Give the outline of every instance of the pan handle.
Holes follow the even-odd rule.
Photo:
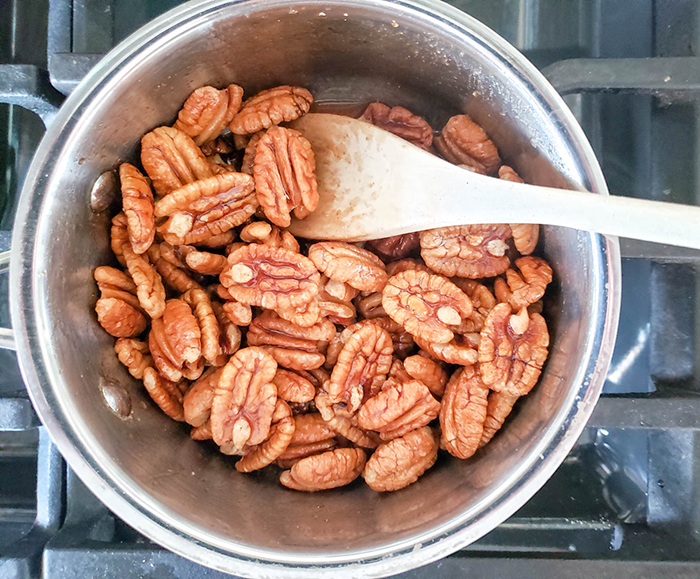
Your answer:
[[[11,328],[0,328],[0,349],[11,350],[16,350],[16,346],[15,342],[14,333]],[[0,253],[0,274],[4,274],[8,273],[9,269],[11,251],[9,250]]]

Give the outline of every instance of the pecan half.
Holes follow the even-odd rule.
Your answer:
[[[364,468],[366,461],[366,456],[363,450],[355,448],[343,448],[304,458],[293,465],[291,469],[280,473],[280,483],[291,489],[310,492],[334,488],[347,485],[358,477]]]
[[[378,318],[387,316],[382,304],[383,295],[381,291],[375,292],[362,292],[362,294],[355,298],[354,302],[358,311],[366,319]]]
[[[173,262],[165,258],[162,251],[163,243],[159,245],[155,244],[148,249],[148,257],[158,273],[166,284],[178,292],[183,293],[192,289],[202,289],[200,284],[193,279],[181,268],[173,264]]]
[[[396,358],[392,361],[392,365],[389,372],[389,378],[393,378],[397,382],[408,382],[413,378],[406,371],[405,367],[403,363],[400,359]]]
[[[201,331],[197,318],[193,315],[191,307],[186,301],[179,299],[167,300],[162,319],[166,339],[175,357],[172,361],[180,361],[192,364],[198,361],[202,353]],[[209,301],[205,314],[210,315],[211,310]],[[213,323],[215,319],[207,321]],[[206,293],[202,292],[207,299]]]
[[[244,153],[241,166],[241,172],[248,174],[252,176],[254,173],[254,164],[257,145],[259,141],[265,133],[265,131],[260,131],[251,136],[244,148]],[[239,135],[235,136],[239,138]]]
[[[193,244],[199,247],[216,248],[225,247],[229,245],[234,242],[235,238],[235,233],[231,229],[220,234],[216,235],[195,243]]]
[[[531,256],[527,256],[516,259],[515,264],[520,271],[518,272],[511,268],[506,271],[506,283],[499,279],[495,288],[499,301],[509,303],[515,312],[539,301],[543,296],[547,286],[552,280],[552,269],[542,258]]]
[[[313,99],[310,92],[303,88],[284,85],[263,91],[245,101],[241,109],[233,119],[230,125],[231,132],[235,134],[251,134],[284,122],[290,122],[308,112]]]
[[[329,427],[333,429],[337,434],[358,446],[363,448],[372,449],[377,447],[381,441],[376,433],[365,430],[358,426],[356,417],[349,418],[340,416],[334,416],[326,421]],[[322,390],[316,398],[317,407],[323,414],[328,412],[329,404],[324,399],[328,397]],[[321,406],[317,406],[320,402]]]
[[[231,84],[226,88],[219,90],[211,86],[200,87],[192,92],[185,102],[178,115],[178,119],[173,126],[192,137],[196,145],[200,146],[216,139],[227,126],[240,109],[243,95],[243,89],[235,84]]]
[[[210,369],[195,382],[191,386],[184,396],[183,404],[184,420],[192,426],[199,427],[209,423],[211,412],[214,391],[222,372],[222,368]]]
[[[178,129],[170,127],[158,127],[143,137],[141,141],[141,162],[159,196],[165,196],[174,190],[186,184],[212,176],[210,165],[202,152],[188,135]]]
[[[298,415],[294,417],[296,428],[291,444],[296,445],[315,443],[334,438],[336,433],[323,419],[319,413],[312,413],[310,414]]]
[[[414,336],[434,343],[443,344],[450,342],[454,336],[450,326],[459,324],[473,312],[470,298],[450,281],[438,275],[431,275],[421,271],[409,270],[391,277],[383,291],[383,306],[388,315]]]
[[[141,313],[144,313],[136,295],[136,286],[128,273],[109,266],[100,266],[94,270],[94,276],[101,294],[100,298],[115,298],[125,302]]]
[[[472,302],[473,310],[471,316],[463,322],[459,328],[455,328],[455,331],[462,334],[481,331],[484,322],[488,314],[496,304],[496,299],[487,287],[473,280],[461,278],[453,278],[451,281],[461,289],[464,293],[468,295]]]
[[[146,329],[147,321],[143,314],[137,309],[128,303],[118,298],[103,298],[98,299],[95,308],[98,321],[103,328],[112,336],[120,338],[131,338],[139,335]]]
[[[220,276],[220,281],[235,299],[246,304],[260,306],[267,309],[283,308],[287,309],[300,307],[312,301],[318,293],[320,284],[320,275],[310,259],[300,254],[285,249],[256,244],[252,244],[237,249],[228,256],[228,264]]]
[[[211,432],[211,426],[210,422],[207,422],[201,426],[192,428],[190,432],[190,437],[194,440],[201,441],[210,440],[212,439]]]
[[[259,348],[249,347],[240,350],[234,354],[224,368],[215,388],[211,414],[212,438],[220,447],[226,445],[231,453],[240,452],[245,448],[259,444],[265,440],[268,436],[277,398],[275,386],[272,382],[277,369],[277,364],[271,356]]]
[[[196,272],[205,275],[219,275],[224,268],[227,262],[226,257],[222,255],[208,252],[203,252],[194,250],[186,255],[185,260],[187,266]]]
[[[420,244],[420,232],[414,232],[401,235],[375,240],[371,240],[366,243],[365,247],[369,250],[375,253],[384,261],[390,261],[405,258],[419,248]]]
[[[319,312],[321,317],[327,318],[336,324],[346,325],[354,322],[356,317],[356,310],[354,305],[350,302],[343,301],[333,297],[323,290],[320,290],[318,298]]]
[[[276,465],[283,469],[289,469],[300,460],[309,456],[317,455],[334,449],[337,445],[336,438],[328,438],[317,442],[294,444],[290,444],[282,454],[276,459]]]
[[[150,396],[166,415],[177,421],[184,421],[184,414],[182,404],[183,396],[177,384],[161,377],[155,369],[148,367],[144,370],[143,378],[143,382],[146,389]]]
[[[282,318],[295,324],[301,327],[310,327],[316,324],[321,318],[320,304],[317,298],[314,298],[313,300],[297,308],[278,308],[277,312]]]
[[[201,354],[209,363],[214,363],[221,352],[220,341],[220,327],[219,322],[213,310],[211,301],[207,293],[202,289],[191,289],[184,293],[181,297],[193,310],[199,326],[201,338]]]
[[[408,259],[403,259],[389,263],[386,267],[387,275],[391,277],[399,273],[410,270],[423,271],[429,273],[433,273],[421,260],[406,258]]]
[[[510,224],[513,237],[514,244],[517,250],[522,254],[527,255],[533,252],[537,245],[539,237],[539,225],[535,224]],[[505,180],[514,182],[523,183],[523,181],[511,167],[503,165],[498,172],[499,178]]]
[[[506,254],[507,246],[506,241],[511,235],[510,227],[506,225],[468,225],[445,227],[421,232],[421,254],[427,266],[438,273],[450,277],[456,276],[473,279],[496,276],[504,272],[508,267],[510,262]]]
[[[119,168],[119,174],[121,187],[123,210],[127,220],[128,235],[135,254],[144,254],[153,242],[155,235],[154,200],[149,183],[136,167],[128,163],[122,163]]]
[[[282,455],[289,445],[295,431],[295,422],[288,405],[282,400],[278,400],[273,415],[269,436],[265,441],[249,450],[247,454],[236,463],[236,469],[240,472],[250,472],[261,469],[270,464]]]
[[[394,354],[400,358],[404,358],[413,348],[415,344],[413,337],[399,324],[387,316],[361,320],[349,326],[343,330],[329,346],[327,353],[327,361],[331,367],[337,362],[337,357],[340,351],[352,334],[360,328],[371,323],[385,330],[390,334],[393,344]],[[330,350],[333,345],[337,350],[334,355]]]
[[[437,397],[442,397],[448,379],[448,375],[443,365],[424,356],[418,355],[406,357],[403,363],[406,373],[412,378],[421,382],[426,385],[432,394]]]
[[[436,462],[438,447],[438,441],[430,427],[426,426],[407,433],[403,437],[396,438],[379,446],[367,462],[363,474],[365,482],[375,491],[389,491],[401,489],[413,483]]]
[[[386,273],[384,263],[374,254],[349,243],[341,242],[320,242],[311,246],[308,253],[309,257],[320,271],[333,280],[346,283],[352,287],[361,291],[381,291],[387,282],[388,277]]]
[[[497,304],[486,319],[478,348],[480,369],[483,380],[492,390],[513,396],[521,396],[527,394],[537,382],[548,354],[549,336],[545,320],[538,314],[529,315],[524,307],[518,314],[512,314],[510,304]]]
[[[225,311],[223,306],[220,303],[213,301],[212,308],[220,326],[220,345],[221,351],[224,356],[230,356],[238,350],[241,344],[242,335],[238,325],[233,322]],[[218,359],[215,365],[218,365]]]
[[[310,143],[297,131],[281,127],[273,127],[257,142],[253,174],[258,201],[268,219],[280,227],[290,226],[292,211],[297,219],[303,219],[316,209],[319,199],[315,170],[315,158]]]
[[[114,348],[120,362],[126,367],[131,375],[137,379],[142,379],[145,369],[153,366],[153,360],[150,355],[147,343],[133,339],[120,338],[116,342]]]
[[[273,381],[277,388],[278,397],[283,400],[289,402],[301,403],[308,402],[314,399],[316,392],[314,385],[308,380],[299,374],[279,367]]]
[[[292,234],[268,223],[263,221],[256,221],[245,226],[240,233],[240,237],[242,241],[250,243],[258,243],[275,247],[281,247],[298,253],[300,249],[299,244]]]
[[[433,143],[433,131],[429,124],[421,117],[400,106],[391,107],[379,102],[372,102],[367,107],[359,119],[366,121],[424,149],[428,150]]]
[[[343,282],[333,280],[324,275],[321,277],[321,288],[331,297],[343,302],[349,302],[355,298],[360,291]]]
[[[111,237],[111,248],[115,256],[121,265],[125,266],[126,262],[123,255],[123,248],[124,244],[130,243],[128,233],[128,222],[126,217],[123,212],[116,215],[112,220],[112,224],[110,233]]]
[[[130,243],[125,243],[122,248],[124,259],[130,274],[136,286],[136,293],[141,307],[154,319],[161,316],[165,308],[165,290],[160,276],[151,264],[144,256],[135,254],[132,249]]]
[[[487,413],[487,397],[489,390],[474,367],[468,367],[456,371],[446,386],[440,411],[440,420],[443,443],[446,450],[455,457],[463,459],[469,458],[475,453],[479,446]]]
[[[440,155],[453,164],[466,165],[486,174],[490,174],[496,171],[501,163],[497,148],[488,137],[483,129],[467,115],[457,115],[450,118],[444,127],[439,138],[435,139],[434,144]]]
[[[417,346],[435,358],[449,364],[457,364],[461,366],[470,366],[477,363],[478,357],[477,349],[479,346],[479,334],[457,334],[454,339],[446,344],[435,344],[426,340],[419,336],[415,338]]]
[[[232,299],[223,304],[223,310],[230,321],[239,326],[248,326],[252,320],[252,309],[250,305],[241,303]]]
[[[515,404],[520,396],[512,396],[499,392],[491,392],[488,397],[488,404],[483,428],[483,432],[479,443],[479,447],[485,446],[502,426],[506,419],[510,414]]]

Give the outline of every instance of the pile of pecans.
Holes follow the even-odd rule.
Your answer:
[[[549,337],[541,301],[553,272],[545,260],[531,255],[538,243],[538,225],[507,224],[446,227],[358,244],[298,240],[283,228],[313,212],[318,202],[314,152],[300,132],[282,126],[309,111],[313,96],[303,88],[282,85],[244,100],[242,88],[233,85],[221,90],[208,86],[193,91],[172,126],[158,127],[142,138],[140,169],[126,162],[119,167],[123,209],[112,221],[111,246],[120,267],[100,266],[93,273],[101,294],[95,307],[100,325],[116,339],[116,355],[168,417],[189,424],[193,440],[213,440],[222,453],[239,456],[234,468],[247,473],[273,464],[282,469],[280,483],[305,492],[347,485],[359,476],[375,491],[397,490],[414,482],[435,463],[439,448],[465,460],[492,439],[518,400],[535,386],[548,353]],[[403,108],[371,103],[361,118],[473,171],[519,182],[516,171],[502,164],[498,151],[484,131],[465,114],[452,117],[437,137],[424,119]]]

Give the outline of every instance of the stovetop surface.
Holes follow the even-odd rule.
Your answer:
[[[490,577],[655,577],[664,572],[676,577],[700,577],[700,518],[696,498],[700,489],[700,458],[695,456],[700,418],[696,265],[700,252],[623,240],[623,303],[617,346],[602,398],[580,440],[551,480],[513,517],[470,547],[441,561],[402,575],[407,578]],[[450,2],[488,24],[526,54],[563,94],[590,138],[613,194],[697,204],[699,136],[697,103],[700,92],[700,60],[696,56],[700,30],[700,6],[693,0],[457,0]],[[0,350],[0,577],[82,578],[86,577],[153,578],[225,577],[158,547],[112,515],[67,468],[33,413],[13,353]],[[41,76],[47,69],[53,90],[68,94],[100,56],[142,24],[181,2],[174,0],[4,0],[0,2],[0,101],[4,100],[2,81],[8,65],[24,65],[23,74]],[[39,117],[17,105],[0,105],[0,249],[8,248],[16,195],[44,127]],[[8,326],[6,276],[0,276],[0,326]],[[682,69],[695,82],[676,86],[673,71]],[[648,56],[669,59],[650,64]]]

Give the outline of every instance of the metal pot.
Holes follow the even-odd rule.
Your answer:
[[[198,563],[246,577],[308,577],[331,568],[335,577],[386,576],[444,557],[486,534],[524,504],[559,466],[581,432],[600,393],[612,351],[619,310],[619,253],[616,240],[585,232],[544,228],[545,255],[554,267],[558,282],[548,297],[553,349],[540,383],[493,442],[469,461],[443,459],[415,484],[399,492],[379,495],[364,485],[315,494],[294,493],[281,487],[273,474],[241,475],[216,451],[189,439],[186,430],[163,415],[117,362],[112,341],[95,322],[92,270],[109,259],[108,214],[91,211],[90,190],[98,176],[124,160],[137,158],[140,137],[155,126],[169,124],[187,95],[199,85],[240,83],[249,94],[283,82],[308,87],[319,101],[360,102],[375,100],[404,105],[440,128],[451,114],[467,112],[485,127],[507,160],[530,182],[559,186],[572,182],[607,195],[603,176],[584,134],[556,92],[524,57],[485,26],[457,10],[434,0],[266,0],[208,0],[182,5],[136,32],[101,61],[67,100],[49,128],[33,160],[19,202],[10,269],[12,320],[23,374],[37,412],[69,464],[93,492],[123,520],[158,543]],[[121,399],[115,414],[104,400]]]

